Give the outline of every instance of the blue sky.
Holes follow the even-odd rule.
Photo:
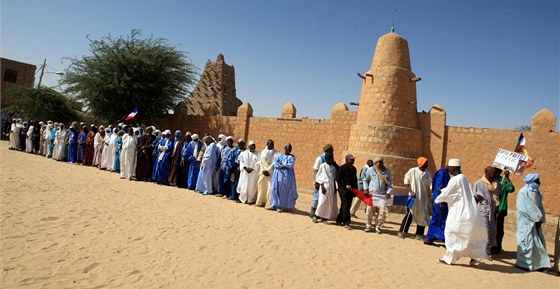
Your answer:
[[[110,34],[114,36],[127,35],[133,29],[141,29],[144,35],[165,38],[180,50],[188,52],[189,59],[201,70],[208,59],[214,61],[219,53],[223,53],[227,63],[235,65],[237,97],[252,105],[255,116],[279,117],[282,106],[287,102],[295,103],[298,117],[329,118],[333,106],[339,102],[359,101],[361,82],[355,72],[365,73],[370,67],[377,39],[389,31],[394,21],[396,32],[408,40],[413,72],[423,79],[417,83],[418,112],[439,104],[447,111],[447,124],[453,126],[482,127],[512,129],[516,126],[530,124],[531,117],[542,108],[550,109],[559,119],[559,99],[560,33],[559,0],[524,1],[520,0],[470,1],[332,1],[259,1],[255,0],[217,1],[162,1],[102,0],[92,1],[52,0],[48,1],[2,0],[1,5],[1,56],[39,66],[47,59],[47,71],[65,70],[69,63],[64,57],[77,57],[90,54],[86,35],[96,39]],[[43,81],[45,85],[56,86],[59,75],[46,74]]]

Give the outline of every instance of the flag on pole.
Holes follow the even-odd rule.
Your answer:
[[[124,121],[125,119],[125,121],[134,119],[136,115],[138,112],[138,108],[136,107],[125,117]]]
[[[529,161],[525,166],[525,168],[528,168],[532,166],[534,162],[534,161],[529,155],[526,149],[525,148],[526,141],[524,136],[523,133],[520,133],[517,143],[515,147],[514,152],[524,155],[528,157]]]
[[[515,147],[514,152],[518,153],[522,153],[523,149],[524,151],[526,141],[524,136],[523,133],[520,133],[517,143]]]

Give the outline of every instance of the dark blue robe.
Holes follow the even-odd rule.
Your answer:
[[[228,158],[227,163],[225,174],[229,177],[230,181],[230,191],[228,197],[231,200],[239,200],[239,193],[237,193],[237,187],[239,180],[240,175],[239,166],[239,162],[238,157],[242,151],[236,145],[232,150]]]
[[[197,154],[199,154],[204,144],[201,140],[194,141],[193,139],[187,146],[184,152],[184,156],[187,163],[188,161],[188,184],[187,182],[188,189],[194,190],[196,188],[196,184],[198,176],[200,169],[200,164],[196,160],[197,156],[194,155],[194,149],[198,142],[198,149]]]
[[[28,127],[22,126],[20,132],[19,139],[20,137],[20,148],[18,148],[22,151],[25,151],[26,149],[26,142]]]
[[[445,229],[445,225],[448,212],[447,204],[445,203],[434,204],[435,199],[441,194],[441,189],[447,187],[448,183],[450,179],[450,176],[446,168],[442,168],[438,170],[433,178],[432,185],[432,198],[433,210],[431,219],[428,227],[428,231],[426,236],[426,240],[432,242],[438,240],[445,241],[444,233]]]
[[[159,144],[160,149],[163,146],[167,147],[167,149],[159,152],[158,156],[156,159],[156,174],[154,180],[160,184],[169,185],[168,179],[171,162],[171,159],[173,151],[175,139],[173,138],[162,138]]]
[[[234,149],[227,146],[224,146],[221,153],[220,166],[219,164],[218,187],[218,193],[223,195],[225,196],[229,196],[231,187],[230,177],[227,173],[227,167],[228,159],[233,150]]]
[[[82,163],[84,159],[86,146],[86,133],[83,131],[81,131],[78,137],[78,144],[77,161],[80,163]]]
[[[153,159],[151,181],[156,181],[157,169],[157,158],[159,154],[159,145],[162,139],[164,139],[165,138],[157,137],[156,138],[152,144],[153,150]]]
[[[182,188],[187,188],[188,186],[188,179],[189,167],[190,163],[187,159],[185,155],[186,154],[186,150],[190,142],[183,142],[181,147],[180,149],[181,153],[179,154],[178,165],[176,162],[177,168],[176,183],[177,187]]]
[[[76,128],[71,128],[70,130],[68,144],[69,153],[68,158],[68,162],[71,163],[75,163],[77,159],[77,150],[78,132]]]

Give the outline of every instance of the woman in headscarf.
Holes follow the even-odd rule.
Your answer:
[[[523,270],[529,271],[540,270],[548,270],[551,266],[546,247],[546,243],[544,235],[542,231],[542,223],[545,222],[545,211],[542,203],[543,197],[539,189],[541,183],[539,174],[533,173],[527,175],[524,180],[526,185],[519,191],[516,204],[517,208],[517,260],[515,266]]]

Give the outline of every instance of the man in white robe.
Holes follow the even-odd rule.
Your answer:
[[[271,178],[274,170],[274,166],[273,162],[278,152],[274,147],[274,141],[271,139],[269,139],[265,148],[260,154],[259,167],[260,171],[258,175],[257,186],[258,193],[256,203],[255,205],[262,207],[270,207],[270,192]]]
[[[321,218],[323,222],[330,220],[335,221],[338,215],[338,209],[335,182],[337,174],[337,166],[334,161],[332,153],[326,156],[326,162],[319,165],[319,168],[315,177],[315,186],[318,190],[318,204],[314,214],[317,216],[312,218],[313,222],[315,223]]]
[[[29,153],[33,151],[33,134],[35,127],[33,124],[33,122],[30,122],[29,125],[26,135],[26,152],[30,152]]]
[[[17,119],[13,130],[13,149],[18,150],[20,149],[22,144],[20,142],[20,134],[21,130],[23,127],[21,123],[22,121],[21,119]]]
[[[60,124],[59,127],[58,131],[56,132],[55,141],[55,145],[53,155],[53,159],[58,160],[56,161],[61,161],[65,158],[66,138],[67,133],[64,124]]]
[[[15,131],[16,129],[16,121],[18,121],[14,118],[12,121],[10,128],[9,139],[9,149],[17,149],[16,146],[16,139],[17,137],[18,139],[19,135],[16,137]]]
[[[120,177],[123,179],[127,179],[131,180],[135,175],[136,159],[137,139],[133,132],[132,127],[128,127],[127,130],[128,133],[123,135],[122,140],[122,150],[120,158]]]
[[[460,171],[460,159],[450,159],[448,163],[449,174],[452,176],[447,186],[441,190],[441,194],[434,201],[436,204],[444,202],[448,204],[448,215],[444,232],[446,252],[439,263],[451,265],[462,257],[471,257],[470,265],[476,265],[479,260],[488,258],[486,253],[487,233],[483,223],[482,217],[479,212],[469,181]]]
[[[431,201],[429,193],[431,191],[432,177],[431,172],[427,169],[428,165],[428,160],[424,157],[418,157],[417,162],[418,166],[410,169],[404,176],[404,183],[408,188],[409,200],[413,205],[407,204],[407,212],[401,223],[398,235],[401,239],[408,233],[409,227],[413,220],[416,224],[416,228],[415,239],[420,240],[424,240],[424,235],[425,227],[429,225],[429,221],[428,202]]]
[[[100,169],[108,169],[110,168],[112,164],[110,155],[112,151],[112,149],[110,149],[110,145],[112,134],[112,129],[113,128],[109,127],[106,130],[105,135],[103,139],[103,148],[101,158]]]
[[[253,204],[256,202],[258,189],[257,190],[257,186],[259,167],[259,157],[258,152],[255,151],[256,146],[254,141],[251,140],[248,146],[249,150],[243,151],[239,156],[240,176],[237,188],[237,192],[239,193],[239,200],[243,203]]]
[[[53,122],[49,120],[47,123],[46,127],[41,137],[43,140],[43,155],[46,156],[48,155],[49,147],[51,142],[50,141],[52,131],[51,133],[51,131],[53,128]]]
[[[218,158],[219,156],[218,152],[218,148],[214,140],[211,136],[205,136],[203,139],[206,148],[203,153],[200,165],[200,169],[195,190],[196,191],[204,195],[211,195],[214,191],[213,185],[214,183],[214,175],[216,171]]]

